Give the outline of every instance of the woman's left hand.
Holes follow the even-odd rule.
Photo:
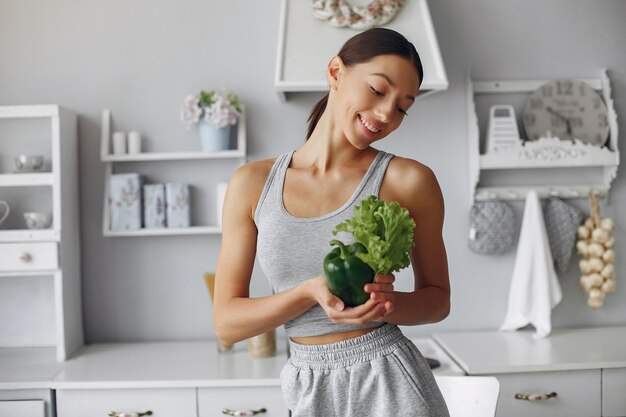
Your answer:
[[[370,299],[378,302],[384,305],[384,310],[380,317],[373,320],[379,322],[385,321],[387,316],[394,311],[395,295],[393,284],[395,277],[392,273],[388,275],[376,275],[374,279],[374,283],[366,284],[364,288],[365,292],[370,293]]]

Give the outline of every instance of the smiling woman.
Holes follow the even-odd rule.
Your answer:
[[[413,45],[402,35],[392,30],[376,27],[352,37],[329,62],[327,69],[330,91],[314,108],[310,116],[306,142],[299,148],[285,153],[274,159],[252,162],[238,169],[231,179],[225,198],[222,223],[222,244],[216,272],[214,321],[217,337],[230,344],[284,325],[289,339],[291,356],[281,373],[281,383],[285,400],[293,416],[339,415],[347,417],[365,415],[448,416],[447,408],[427,363],[415,345],[403,335],[398,325],[418,325],[443,320],[450,311],[450,293],[446,254],[442,236],[444,211],[442,194],[433,172],[423,164],[373,148],[371,144],[386,137],[398,128],[415,99],[423,76],[421,61]],[[351,217],[356,206],[371,195],[406,208],[415,226],[410,257],[416,289],[409,293],[394,291],[392,274],[375,276],[363,289],[370,297],[362,304],[351,308],[330,292],[323,270],[323,263],[335,226]],[[255,255],[270,283],[274,295],[258,298],[249,298],[249,287]],[[343,242],[354,241],[354,237],[344,231],[336,236]]]

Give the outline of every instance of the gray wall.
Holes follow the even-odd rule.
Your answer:
[[[220,242],[220,236],[136,238],[103,238],[101,232],[104,165],[98,159],[101,109],[111,108],[116,126],[123,130],[140,129],[150,150],[192,149],[197,146],[193,133],[185,132],[177,117],[182,98],[203,88],[229,87],[239,93],[248,110],[249,160],[265,159],[299,146],[303,140],[306,116],[320,94],[298,94],[285,103],[279,101],[273,87],[280,1],[121,1],[22,1],[0,0],[0,104],[58,103],[79,113],[84,322],[87,342],[213,338],[210,302],[201,275],[214,269]],[[411,336],[447,330],[496,329],[503,320],[515,253],[497,257],[476,256],[466,248],[468,220],[468,152],[465,85],[466,71],[479,79],[582,77],[597,78],[601,68],[608,67],[619,121],[626,120],[626,24],[626,2],[569,0],[549,1],[430,0],[430,6],[450,84],[449,90],[416,103],[398,132],[378,145],[385,150],[420,160],[435,170],[443,190],[447,209],[444,233],[448,253],[453,294],[451,315],[441,324],[404,329]],[[618,249],[618,292],[608,296],[604,308],[593,312],[586,307],[575,263],[561,280],[565,299],[553,312],[554,327],[625,324],[626,314],[623,249],[626,234],[621,227],[616,233]],[[237,164],[231,161],[206,161],[145,166],[157,178],[184,179],[196,185],[196,198],[203,201],[200,219],[214,219],[213,188],[217,181],[225,180]],[[626,198],[622,169],[615,181],[610,206],[602,206],[602,215],[612,215],[619,226],[626,224],[626,219],[618,210]],[[252,283],[252,296],[269,295],[269,287],[257,266]],[[398,275],[398,289],[411,290],[411,275],[406,271]],[[513,204],[521,220],[523,201]],[[587,210],[585,199],[573,203]],[[131,164],[126,170],[142,168]]]

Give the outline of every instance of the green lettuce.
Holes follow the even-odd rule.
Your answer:
[[[414,245],[413,232],[415,224],[408,211],[397,202],[387,202],[380,200],[373,194],[364,199],[354,209],[355,213],[353,217],[337,225],[333,231],[333,236],[342,231],[351,233],[355,239],[366,247],[368,253],[358,253],[357,256],[374,270],[376,274],[386,274],[403,269],[410,264],[410,252]]]

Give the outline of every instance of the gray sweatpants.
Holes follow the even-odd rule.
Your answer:
[[[283,368],[280,377],[284,399],[293,417],[360,417],[364,416],[379,417],[395,416],[412,417],[431,417],[449,416],[447,407],[428,364],[415,345],[403,335],[398,326],[386,323],[375,330],[364,335],[336,343],[319,345],[302,345],[289,340],[290,356]]]

